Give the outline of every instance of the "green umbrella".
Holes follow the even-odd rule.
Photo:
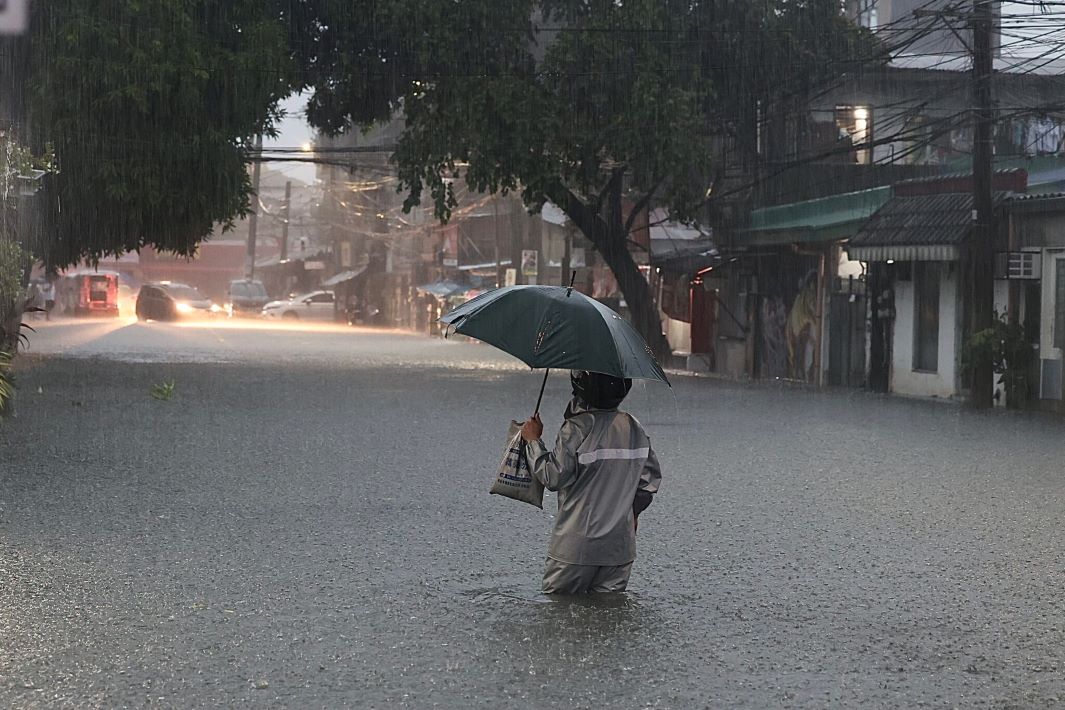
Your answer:
[[[453,331],[486,342],[518,358],[533,368],[584,370],[626,378],[654,379],[669,385],[669,381],[644,340],[631,325],[610,308],[570,288],[538,285],[517,285],[486,292],[451,311],[440,319]]]

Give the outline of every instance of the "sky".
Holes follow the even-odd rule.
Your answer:
[[[313,131],[306,122],[304,115],[304,111],[307,95],[296,94],[281,103],[286,113],[286,117],[278,125],[278,136],[274,138],[264,138],[264,147],[280,147],[295,148],[313,140]],[[271,164],[271,168],[279,170],[290,176],[312,185],[315,180],[315,165],[310,163],[297,163],[285,162]]]

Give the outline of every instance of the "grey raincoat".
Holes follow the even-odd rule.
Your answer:
[[[600,566],[619,566],[635,561],[636,549],[633,502],[638,489],[652,495],[657,492],[661,479],[659,464],[644,430],[634,417],[617,409],[590,409],[578,398],[573,398],[553,451],[549,451],[541,440],[526,443],[526,454],[534,476],[549,490],[558,492],[558,512],[548,552],[550,558],[568,564]]]

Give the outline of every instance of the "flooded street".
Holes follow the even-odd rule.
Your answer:
[[[625,405],[648,430],[663,467],[662,491],[640,522],[638,556],[627,595],[554,601],[538,593],[555,498],[549,493],[543,510],[487,494],[509,420],[529,415],[541,377],[487,346],[342,327],[180,326],[123,323],[43,324],[20,368],[18,417],[0,425],[0,702],[5,707],[536,707],[1033,707],[1065,700],[1065,577],[1061,562],[1065,513],[1065,443],[1061,419],[1009,413],[976,414],[947,404],[770,385],[747,386],[676,375],[673,389],[638,382]],[[568,394],[568,380],[553,374],[544,399],[545,438],[553,441]],[[151,398],[152,385],[174,382],[169,402]]]
[[[1065,702],[1065,3],[1027,0],[686,0],[126,1],[0,0],[0,710],[131,708],[689,709],[1043,708]]]

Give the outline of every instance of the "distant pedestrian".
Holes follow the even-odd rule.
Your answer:
[[[55,306],[56,297],[54,284],[50,282],[45,282],[41,290],[41,294],[44,300],[45,319],[50,321],[50,316]]]
[[[39,314],[43,309],[44,302],[41,289],[38,282],[34,281],[30,283],[27,295],[27,300],[26,304],[28,309],[32,312],[32,319],[39,320]]]
[[[569,404],[554,449],[550,452],[541,440],[543,426],[538,414],[524,422],[522,433],[532,473],[549,490],[558,491],[558,512],[549,547],[543,580],[544,593],[624,592],[636,553],[636,528],[639,514],[649,506],[661,480],[659,464],[645,431],[634,417],[617,409],[631,388],[631,380],[591,372],[573,371],[571,375],[573,398]]]

